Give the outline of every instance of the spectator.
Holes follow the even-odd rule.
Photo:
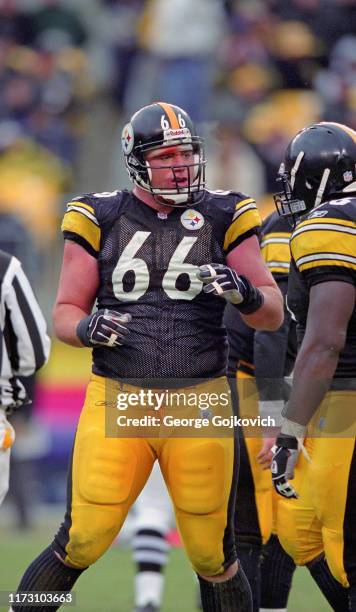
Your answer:
[[[141,92],[147,88],[148,98],[163,99],[186,109],[194,121],[200,122],[208,118],[216,66],[215,53],[224,31],[224,22],[225,12],[219,0],[169,0],[152,0],[147,6],[147,11],[142,22],[140,45],[148,54],[148,59],[151,63],[151,71],[141,83]],[[137,100],[136,91],[131,91],[132,98],[129,102],[129,106],[140,106],[141,102]],[[141,59],[141,72],[145,70],[145,59]],[[132,87],[136,87],[137,80],[133,79]]]
[[[31,14],[31,21],[33,36],[31,43],[34,46],[53,51],[57,51],[64,47],[73,46],[83,46],[87,40],[87,32],[82,20],[75,10],[65,5],[59,0],[43,0],[43,5]]]

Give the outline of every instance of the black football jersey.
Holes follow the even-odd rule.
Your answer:
[[[187,208],[173,208],[168,215],[159,213],[145,204],[127,190],[110,193],[98,193],[77,197],[68,204],[62,227],[64,237],[78,243],[98,259],[100,282],[97,298],[97,307],[113,309],[132,316],[126,345],[117,348],[97,347],[93,349],[93,373],[113,378],[152,379],[175,379],[219,376],[225,372],[227,351],[226,331],[222,321],[225,303],[223,299],[205,294],[202,290],[202,284],[196,277],[197,266],[208,263],[224,263],[227,254],[244,239],[258,232],[260,218],[255,202],[243,194],[231,192],[206,192],[202,201]]]
[[[275,211],[264,220],[260,233],[260,243],[262,255],[267,267],[277,282],[282,293],[286,294],[287,281],[290,265],[290,254],[289,243],[291,232],[291,227],[288,220],[279,216]],[[225,312],[224,321],[228,331],[229,349],[229,371],[232,376],[237,368],[250,375],[254,375],[255,371],[254,340],[256,331],[245,324],[234,306],[228,305]],[[283,346],[275,347],[279,356],[281,350],[284,356],[283,371],[284,376],[289,375],[293,367],[296,350],[295,332],[294,325],[290,325],[289,316],[285,331],[287,338],[282,338]],[[272,379],[277,375],[274,369],[275,363],[262,363],[259,368],[259,373],[263,378]],[[277,343],[278,339],[274,332],[264,334],[263,341]],[[281,362],[278,357],[276,361]]]
[[[318,283],[336,280],[346,282],[356,286],[356,198],[352,196],[331,200],[320,205],[310,213],[297,227],[292,234],[291,243],[292,262],[288,288],[288,306],[296,318],[297,324],[298,344],[302,341],[305,332],[309,303],[309,296],[310,288]],[[340,356],[335,374],[335,378],[356,378],[356,305],[349,322],[345,347]]]

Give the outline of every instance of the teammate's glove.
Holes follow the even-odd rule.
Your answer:
[[[289,483],[289,479],[294,479],[294,469],[299,456],[299,445],[296,437],[280,434],[276,440],[276,445],[273,449],[273,457],[271,467],[273,485],[277,493],[282,496],[288,498],[299,498],[293,486]]]
[[[13,444],[15,439],[15,433],[13,428],[6,418],[4,410],[0,408],[0,452],[5,451],[10,448]]]
[[[258,288],[254,287],[248,279],[244,276],[239,276],[234,270],[223,264],[218,264],[212,263],[200,266],[197,272],[197,276],[200,281],[204,283],[203,289],[205,293],[211,294],[216,296],[223,297],[226,301],[236,305],[243,314],[252,314],[262,306],[264,299],[262,294]]]
[[[281,431],[276,440],[276,446],[272,449],[274,453],[271,468],[273,485],[277,493],[284,497],[297,499],[298,495],[294,488],[288,481],[294,478],[294,469],[298,459],[301,450],[306,458],[310,462],[310,457],[303,443],[307,427],[285,417],[282,421]],[[288,404],[286,404],[283,412],[287,411]]]
[[[131,320],[131,315],[127,313],[123,314],[113,310],[105,309],[99,309],[97,312],[82,319],[78,324],[76,332],[79,339],[83,345],[90,347],[100,345],[110,347],[120,346],[124,343],[128,330],[126,326]]]

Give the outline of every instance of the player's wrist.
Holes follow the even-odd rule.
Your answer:
[[[89,327],[92,317],[92,315],[88,315],[79,321],[76,328],[76,335],[77,337],[83,345],[87,347],[91,347],[92,345],[88,333]]]
[[[298,450],[298,441],[296,437],[294,436],[289,435],[280,433],[276,438],[276,446],[279,447],[285,448],[291,450]]]
[[[248,278],[240,274],[239,278],[243,281],[245,292],[243,301],[239,304],[235,304],[235,307],[243,314],[249,315],[255,313],[263,305],[264,301],[264,296],[262,292],[250,282]]]
[[[258,400],[259,414],[262,419],[269,419],[273,423],[272,427],[276,428],[280,428],[282,424],[282,412],[284,405],[284,400]]]
[[[288,418],[284,417],[282,421],[281,430],[280,435],[289,436],[293,437],[297,439],[304,439],[306,432],[306,426],[300,424],[290,420]]]

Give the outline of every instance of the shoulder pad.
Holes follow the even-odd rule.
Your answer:
[[[301,272],[306,270],[328,266],[356,269],[355,247],[356,231],[356,198],[343,198],[338,200],[333,200],[324,203],[311,212],[308,217],[299,223],[293,232],[291,240],[291,252],[298,268]]]
[[[96,192],[77,195],[72,198],[70,203],[75,202],[80,202],[85,203],[93,207],[100,204],[102,201],[106,204],[119,201],[122,192],[120,190],[116,190],[112,192]]]
[[[334,198],[326,202],[324,202],[315,208],[308,214],[307,219],[313,219],[327,217],[327,218],[344,219],[356,222],[356,197],[350,196],[346,197]]]
[[[230,191],[210,191],[206,190],[206,195],[202,205],[206,207],[206,211],[214,222],[214,224],[220,227],[223,234],[223,250],[227,254],[233,250],[243,240],[253,234],[257,233],[261,223],[260,216],[254,199],[240,192]]]
[[[71,202],[69,202],[68,206],[77,204],[84,204],[92,210],[97,221],[100,225],[109,217],[111,217],[113,212],[117,210],[118,206],[121,204],[123,192],[119,190],[116,190],[112,192],[98,192],[79,195],[72,198]]]
[[[227,200],[232,199],[235,203],[247,199],[254,199],[244,193],[230,190],[224,190],[220,189],[214,190],[205,189],[206,193],[208,199],[222,199]]]

